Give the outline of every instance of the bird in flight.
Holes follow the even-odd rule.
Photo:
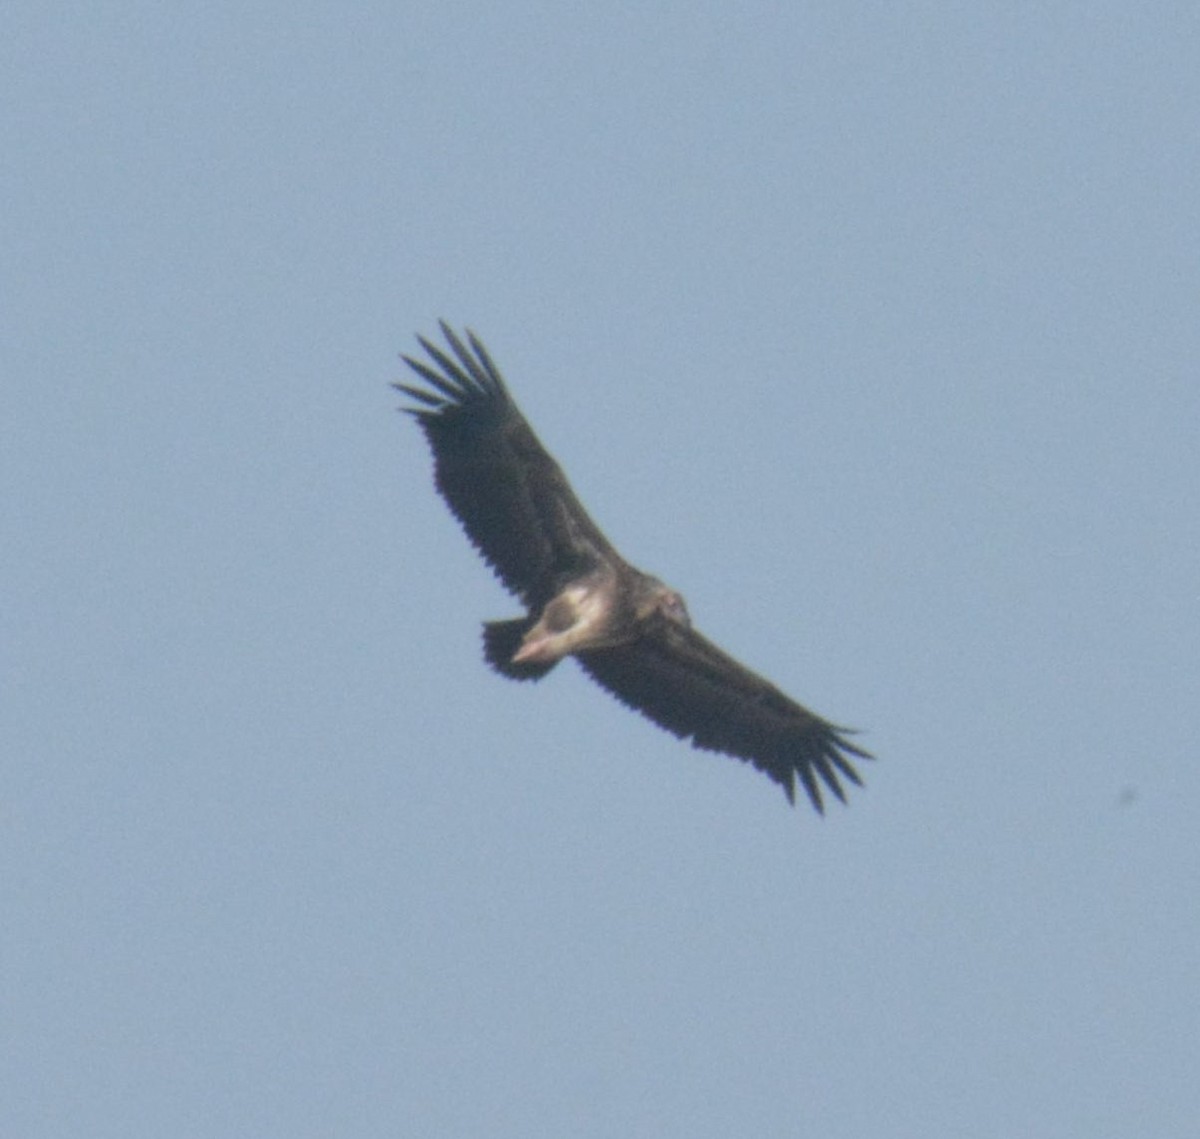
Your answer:
[[[844,782],[862,785],[852,758],[870,759],[872,755],[848,740],[849,730],[818,717],[724,652],[694,629],[681,594],[626,562],[587,514],[556,461],[548,453],[513,400],[500,373],[481,341],[469,330],[464,340],[442,321],[447,349],[418,336],[427,358],[402,357],[425,385],[394,384],[418,404],[404,409],[416,418],[432,450],[436,487],[500,582],[526,607],[523,617],[483,623],[485,660],[500,674],[515,680],[540,680],[565,656],[574,656],[586,672],[619,700],[693,746],[749,762],[776,782],[794,805],[797,782],[818,812],[824,813],[823,790],[845,802]]]

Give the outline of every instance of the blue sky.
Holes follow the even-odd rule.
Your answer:
[[[9,4],[0,41],[4,447],[0,449],[2,974],[0,1130],[21,1136],[425,1135],[1087,1137],[1190,1134],[1200,1113],[1200,860],[1195,712],[1200,696],[1200,225],[1200,17],[1184,5],[656,4],[148,5]],[[701,629],[819,713],[864,729],[868,786],[820,819],[745,766],[691,750],[620,707],[570,666],[536,687],[503,682],[480,661],[478,622],[516,612],[436,498],[420,432],[395,411],[399,356],[442,317],[477,330],[594,516],[632,561],[682,590]]]

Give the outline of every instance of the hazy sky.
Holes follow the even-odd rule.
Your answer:
[[[0,1133],[24,1137],[515,1136],[1091,1139],[1192,1136],[1200,1113],[1200,382],[1200,15],[1188,4],[482,4],[78,4],[7,3],[0,18],[0,363],[5,401],[0,504]],[[594,516],[631,560],[682,590],[701,629],[879,754],[862,789],[821,819],[743,764],[694,751],[621,708],[570,664],[538,686],[506,683],[480,661],[478,622],[516,613],[434,494],[425,444],[387,385],[438,316],[475,328]]]

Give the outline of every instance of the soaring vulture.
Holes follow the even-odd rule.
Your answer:
[[[465,342],[444,322],[440,324],[450,351],[417,337],[430,360],[402,357],[428,387],[394,385],[421,405],[407,408],[423,429],[434,455],[436,486],[472,541],[504,585],[528,610],[525,616],[483,625],[484,656],[493,669],[514,680],[540,680],[565,656],[574,656],[591,677],[625,704],[694,746],[746,760],[779,784],[794,805],[797,778],[817,811],[823,813],[823,787],[845,802],[842,780],[862,784],[850,757],[872,758],[846,738],[847,731],[813,714],[704,638],[692,625],[681,594],[626,562],[594,523],[512,399],[500,373],[481,341],[468,330]]]

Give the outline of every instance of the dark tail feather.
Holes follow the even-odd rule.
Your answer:
[[[525,634],[536,622],[534,615],[516,619],[485,623],[483,627],[484,654],[487,661],[496,671],[509,678],[519,680],[538,680],[549,672],[557,662],[523,662],[514,664],[511,659],[517,651]]]

